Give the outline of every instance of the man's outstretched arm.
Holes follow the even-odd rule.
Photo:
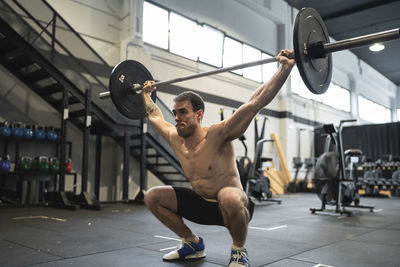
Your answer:
[[[153,87],[154,81],[146,81],[144,84],[142,95],[145,112],[148,120],[153,126],[158,133],[170,144],[170,137],[169,139],[170,132],[174,129],[173,125],[164,120],[162,113],[158,106],[154,103],[151,97],[152,91],[156,89]]]
[[[254,117],[261,109],[270,103],[279,91],[285,82],[291,71],[295,63],[295,59],[289,59],[289,57],[293,56],[293,50],[282,50],[277,57],[280,64],[279,68],[272,78],[257,89],[250,98],[247,103],[243,104],[232,116],[223,122],[223,137],[227,140],[233,140],[243,135]]]

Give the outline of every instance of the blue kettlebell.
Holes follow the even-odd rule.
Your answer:
[[[9,172],[10,170],[10,159],[8,155],[4,156],[6,157],[0,158],[0,171]]]
[[[45,139],[46,136],[45,131],[43,126],[35,125],[34,128],[34,135],[36,139],[41,140]]]
[[[47,127],[46,130],[46,135],[47,139],[51,140],[52,141],[56,141],[57,139],[57,135],[55,131],[54,127]]]
[[[0,124],[0,135],[4,136],[8,136],[7,137],[11,135],[11,130],[9,126],[9,122],[7,121],[5,121]]]
[[[28,139],[32,139],[32,138],[34,134],[33,135],[32,125],[30,125],[26,124],[24,129],[23,130],[23,137]]]
[[[21,122],[13,122],[11,126],[11,135],[15,136],[16,137],[22,137],[23,133],[23,123]]]
[[[57,140],[61,140],[61,129],[60,128],[56,128],[55,131],[57,135]]]

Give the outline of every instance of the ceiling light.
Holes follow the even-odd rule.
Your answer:
[[[386,47],[382,44],[380,43],[376,43],[370,46],[369,47],[370,50],[374,52],[378,52],[384,49]]]

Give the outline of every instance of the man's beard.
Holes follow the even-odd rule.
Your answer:
[[[177,127],[177,131],[179,136],[185,138],[192,136],[197,126],[195,124],[191,124],[184,127]]]

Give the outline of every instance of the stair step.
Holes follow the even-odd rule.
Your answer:
[[[150,165],[150,163],[146,165],[151,166],[155,166],[153,167],[164,166],[162,167],[167,166],[173,166],[169,163],[151,163]]]
[[[158,173],[165,174],[182,174],[180,172],[176,171],[161,171]]]
[[[70,96],[68,99],[68,105],[71,105],[81,103],[78,98],[74,96]],[[61,107],[63,104],[63,99],[61,99],[57,100],[49,101],[50,103],[51,104],[56,107]]]
[[[140,139],[142,135],[140,134],[134,134],[136,135],[131,135],[130,138],[131,140],[135,140]]]
[[[18,69],[22,69],[20,68],[26,67],[34,63],[34,60],[25,54],[21,54],[10,60],[6,60],[4,63],[5,66],[11,69],[17,70]]]
[[[188,181],[187,180],[183,180],[179,179],[180,180],[176,179],[168,179],[169,182],[181,182],[188,183]]]
[[[70,118],[74,118],[85,117],[86,115],[86,110],[84,109],[79,109],[81,110],[71,111],[69,112],[69,116]]]
[[[140,149],[141,149],[141,145],[134,145],[130,146],[131,148],[131,150]],[[151,145],[147,144],[146,145],[146,149],[150,149],[153,148]]]
[[[11,62],[11,61],[20,59],[27,56],[25,51],[17,47],[12,48],[14,49],[10,48],[9,50],[3,54],[3,58],[4,62]]]
[[[3,55],[8,53],[14,50],[15,50],[19,49],[13,44],[7,40],[4,40],[0,42],[0,54],[4,54]]]
[[[35,82],[51,77],[51,75],[44,69],[40,69],[27,73],[21,75],[20,78],[26,82]]]
[[[146,157],[149,158],[156,158],[163,157],[159,154],[147,154]]]
[[[53,94],[59,92],[61,92],[64,88],[61,84],[57,83],[55,83],[44,87],[40,87],[36,90],[38,94],[43,96],[44,95],[48,95]]]

